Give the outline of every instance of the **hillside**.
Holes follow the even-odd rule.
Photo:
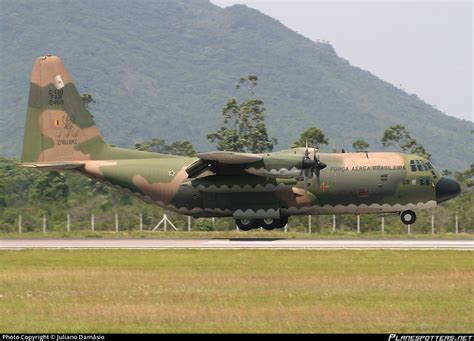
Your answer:
[[[80,91],[92,93],[97,101],[91,108],[107,141],[116,145],[130,147],[136,142],[157,137],[170,141],[188,139],[200,150],[214,149],[204,137],[221,123],[220,110],[229,97],[236,95],[235,85],[240,76],[255,73],[260,77],[257,93],[267,105],[267,122],[270,135],[278,138],[277,149],[287,148],[307,126],[319,126],[331,138],[348,147],[354,140],[362,138],[371,144],[373,150],[382,148],[379,142],[385,128],[393,124],[405,124],[415,137],[433,156],[433,160],[440,168],[465,169],[474,160],[473,135],[474,124],[447,116],[430,105],[340,58],[331,45],[316,43],[292,31],[270,17],[244,6],[234,6],[223,9],[205,0],[119,1],[7,1],[0,2],[1,65],[0,82],[0,155],[18,157],[21,147],[31,67],[35,57],[48,53],[61,56],[75,79]]]

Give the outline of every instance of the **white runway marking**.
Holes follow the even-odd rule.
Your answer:
[[[474,250],[474,240],[357,240],[329,240],[283,239],[255,239],[235,238],[233,239],[4,239],[0,240],[0,249],[441,249]]]

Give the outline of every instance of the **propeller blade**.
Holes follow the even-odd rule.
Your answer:
[[[318,173],[320,169],[321,170],[327,167],[328,166],[324,163],[320,161],[319,155],[319,151],[318,150],[317,159],[317,163]]]
[[[318,150],[317,156],[315,155],[317,165],[315,169],[315,173],[317,178],[317,182],[318,190],[320,187],[320,182],[321,184],[320,177],[320,171],[328,166],[324,163],[320,161],[320,157],[319,152]]]
[[[319,150],[313,147],[313,158],[309,158],[308,141],[306,138],[304,155],[301,168],[300,179],[303,178],[304,182],[304,189],[306,194],[308,186],[308,179],[316,175],[317,181],[314,183],[318,186],[316,189],[320,188],[320,171],[328,166],[320,160]]]

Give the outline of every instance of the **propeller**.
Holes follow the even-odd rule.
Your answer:
[[[306,193],[309,179],[315,174],[317,178],[318,189],[320,185],[320,171],[326,167],[327,165],[320,161],[319,152],[316,155],[316,150],[317,149],[313,148],[313,159],[309,158],[308,142],[306,138],[305,152],[303,157],[301,171],[301,175],[304,181],[304,188]]]

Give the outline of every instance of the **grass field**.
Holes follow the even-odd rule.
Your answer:
[[[0,332],[363,332],[474,332],[474,254],[469,251],[342,251],[198,250],[25,250],[23,251],[0,251]]]

